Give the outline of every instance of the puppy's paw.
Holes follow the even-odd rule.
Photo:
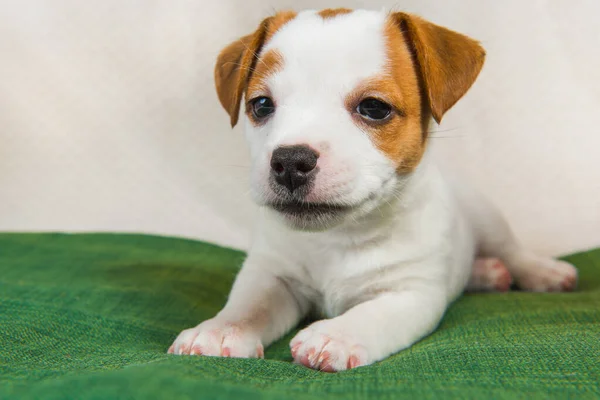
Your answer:
[[[213,319],[204,322],[193,328],[182,331],[168,350],[168,354],[185,355],[193,355],[216,356],[242,358],[264,358],[264,349],[259,337],[233,324],[226,324]]]
[[[474,292],[505,292],[509,290],[512,283],[512,278],[508,270],[501,260],[494,258],[483,258],[475,260],[470,278],[466,290]]]
[[[314,323],[301,331],[294,337],[290,343],[291,352],[295,361],[307,367],[327,372],[335,372],[370,364],[368,357],[367,350],[353,339],[350,333],[345,332],[336,327],[334,320],[322,320]]]
[[[518,281],[519,286],[524,290],[539,292],[551,292],[574,291],[577,285],[578,275],[577,269],[567,262],[551,259],[540,259],[535,266],[530,266],[526,271],[519,274]]]

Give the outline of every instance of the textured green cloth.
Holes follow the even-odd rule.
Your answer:
[[[400,399],[457,398],[466,399],[600,398],[600,250],[574,255],[566,258],[580,268],[580,291],[568,294],[536,294],[524,293],[465,295],[451,307],[438,330],[415,346],[375,365],[336,374],[320,373],[291,363],[288,345],[292,333],[266,350],[266,360],[252,360],[169,356],[165,352],[178,332],[214,315],[224,303],[233,279],[245,255],[239,252],[189,240],[137,235],[0,234],[0,399],[29,398],[115,399],[120,398],[193,399]]]

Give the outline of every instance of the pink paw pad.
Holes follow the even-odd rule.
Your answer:
[[[495,279],[494,289],[499,292],[504,292],[509,291],[510,287],[512,283],[512,278],[509,271],[502,262],[498,260],[494,265],[494,268],[497,272],[497,276],[496,274]]]
[[[479,259],[475,261],[472,272],[471,277],[467,286],[467,290],[472,291],[483,291],[508,292],[513,282],[511,274],[501,260],[494,258],[488,258],[486,259]]]
[[[320,333],[326,330],[328,324],[325,320],[314,324],[317,328],[313,326],[307,328],[299,332],[290,344],[290,349],[295,362],[310,368],[325,372],[336,372],[358,367],[368,364],[368,357],[366,349],[362,346],[355,342],[349,337],[340,333],[337,329],[326,333]]]
[[[197,345],[196,345],[191,348],[190,355],[201,355],[203,354],[203,350],[201,346]]]
[[[264,359],[264,347],[262,345],[258,345],[257,348],[257,354],[258,358]]]
[[[348,369],[356,368],[357,367],[361,365],[361,361],[360,360],[357,356],[353,355],[349,357],[348,364]]]
[[[567,276],[561,283],[561,287],[563,291],[572,291],[576,288],[577,280],[576,276]]]

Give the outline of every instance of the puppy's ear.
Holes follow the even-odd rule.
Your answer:
[[[222,50],[217,59],[214,74],[217,93],[220,101],[222,105],[229,115],[232,128],[236,125],[238,120],[241,100],[249,79],[251,73],[255,66],[260,51],[265,41],[267,34],[270,21],[273,17],[269,17],[262,21],[257,30],[253,33],[243,37],[232,43]]]
[[[419,17],[404,13],[395,13],[393,16],[413,54],[421,80],[424,86],[433,117],[439,124],[443,116],[469,89],[477,77],[483,65],[485,57],[485,51],[478,42],[468,37],[426,21]]]

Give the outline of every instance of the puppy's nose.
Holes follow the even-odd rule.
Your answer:
[[[315,169],[319,155],[317,152],[306,145],[295,145],[293,146],[285,146],[279,147],[273,151],[272,157],[270,162],[271,168],[271,173],[277,183],[285,187],[291,192],[301,186],[306,184]]]

